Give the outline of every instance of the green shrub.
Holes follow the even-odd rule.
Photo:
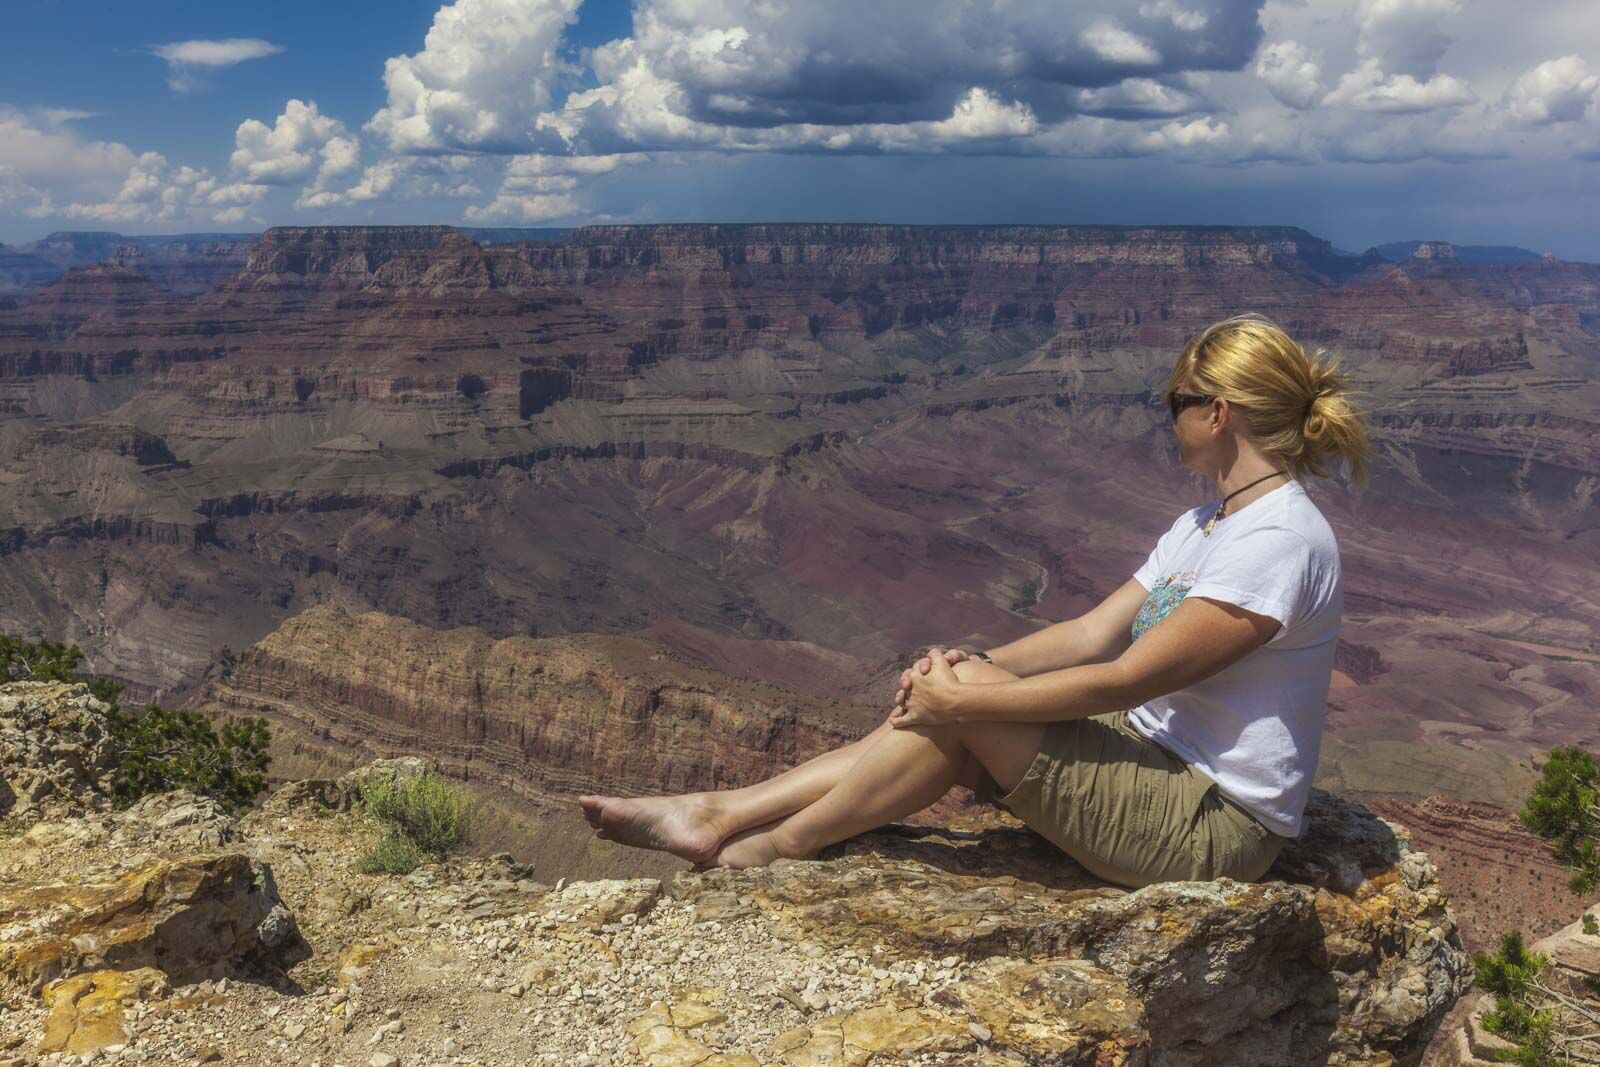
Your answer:
[[[1519,814],[1519,819],[1528,829],[1552,844],[1555,858],[1571,871],[1569,887],[1575,894],[1589,894],[1600,881],[1600,769],[1592,755],[1578,747],[1552,749],[1542,768],[1540,778]]]
[[[1037,604],[1039,596],[1039,585],[1035,580],[1026,581],[1020,591],[1020,595],[1013,601],[1012,610],[1019,612],[1026,612]]]
[[[385,833],[374,846],[358,858],[355,868],[362,873],[377,873],[408,874],[420,865],[422,858],[415,846],[396,830],[391,829]]]
[[[1600,922],[1594,914],[1586,913],[1582,918],[1582,927],[1584,934],[1591,936],[1600,936]]]
[[[181,788],[213,798],[232,812],[249,806],[265,786],[270,734],[265,718],[223,725],[220,735],[200,712],[165,708],[153,703],[137,714],[122,711],[120,703],[121,684],[109,679],[77,674],[77,666],[84,655],[78,646],[0,635],[0,681],[56,681],[85,683],[92,695],[110,705],[108,724],[118,766],[114,776],[113,792],[116,805],[126,808],[145,795]]]
[[[148,705],[142,714],[130,715],[114,710],[111,729],[121,752],[114,791],[119,805],[128,806],[141,797],[180,788],[214,798],[227,810],[238,811],[248,807],[265,785],[270,735],[266,719],[247,720],[244,724],[224,724],[219,735],[199,712]]]
[[[370,817],[384,830],[384,836],[369,857],[386,847],[393,850],[395,845],[385,845],[391,838],[404,843],[417,853],[437,860],[465,845],[469,839],[475,817],[475,806],[467,789],[430,769],[413,776],[400,777],[392,769],[371,774],[359,786],[362,803]]]
[[[0,635],[0,683],[16,681],[36,681],[85,682],[95,697],[115,706],[122,688],[121,684],[108,679],[77,675],[76,668],[84,653],[75,643],[69,646],[39,638],[36,642],[7,635]]]
[[[1554,1050],[1555,1019],[1551,1010],[1536,1006],[1532,998],[1533,984],[1547,962],[1544,956],[1528,952],[1520,932],[1513,931],[1504,935],[1496,954],[1474,953],[1475,985],[1495,996],[1495,1008],[1482,1016],[1486,1030],[1518,1045],[1515,1054],[1507,1054],[1505,1061],[1531,1067],[1552,1067],[1565,1062]]]

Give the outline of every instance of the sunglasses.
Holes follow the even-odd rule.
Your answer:
[[[1165,395],[1166,404],[1174,422],[1183,409],[1195,405],[1210,402],[1215,397],[1199,394],[1170,392]]]

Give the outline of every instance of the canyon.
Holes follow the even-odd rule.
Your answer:
[[[1379,455],[1368,490],[1324,480],[1307,486],[1342,543],[1347,605],[1318,784],[1412,813],[1440,845],[1506,857],[1506,877],[1540,901],[1532,876],[1557,873],[1509,819],[1549,747],[1594,740],[1600,536],[1600,265],[1557,261],[1467,263],[1430,244],[1398,264],[1371,251],[1354,257],[1295,227],[779,225],[601,226],[495,244],[448,227],[311,227],[143,249],[122,241],[94,263],[14,270],[0,302],[0,631],[78,642],[90,669],[124,681],[128,697],[273,716],[282,774],[306,775],[412,749],[435,752],[507,811],[505,848],[572,865],[573,876],[621,875],[635,858],[582,837],[569,796],[588,789],[635,793],[741,785],[871,729],[887,711],[898,672],[929,643],[996,644],[1085,610],[1127,579],[1175,514],[1215,495],[1177,463],[1168,416],[1155,400],[1185,339],[1226,314],[1258,310],[1354,374]]]

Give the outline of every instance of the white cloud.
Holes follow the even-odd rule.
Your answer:
[[[1178,115],[1198,108],[1199,102],[1194,94],[1149,78],[1129,78],[1111,87],[1078,90],[1076,109],[1084,114],[1130,119]]]
[[[1394,113],[1410,113],[1464,105],[1477,99],[1476,94],[1463,82],[1447,74],[1437,74],[1422,82],[1408,74],[1384,75],[1377,59],[1367,59],[1355,70],[1344,75],[1335,89],[1322,99],[1323,106],[1341,106],[1366,111]]]
[[[218,40],[190,40],[151,46],[151,52],[166,61],[168,68],[168,84],[176,92],[187,92],[196,87],[198,82],[195,72],[196,67],[215,69],[284,52],[283,48],[268,41],[252,38],[231,38]]]
[[[1080,42],[1098,57],[1111,63],[1154,67],[1161,63],[1161,55],[1150,43],[1141,37],[1126,30],[1113,20],[1095,22],[1080,33]]]
[[[16,210],[29,217],[41,217],[51,213],[53,201],[47,191],[31,185],[20,178],[11,166],[0,163],[0,207]]]
[[[96,117],[101,113],[77,109],[59,108],[45,108],[38,112],[39,117],[46,123],[50,125],[59,125],[69,122]]]
[[[154,46],[151,51],[170,63],[216,67],[225,66],[282,52],[282,47],[260,39],[231,38],[220,40],[191,40]]]
[[[1126,118],[1163,118],[1198,110],[1204,103],[1177,83],[1188,70],[1233,69],[1247,63],[1261,34],[1256,15],[1263,0],[1212,0],[1195,11],[1176,0],[1097,0],[1083,9],[1027,0],[996,9],[976,8],[963,0],[879,0],[867,5],[830,0],[794,5],[757,0],[640,0],[634,5],[632,34],[586,53],[598,86],[562,94],[570,72],[559,59],[565,27],[573,21],[577,0],[458,0],[439,9],[421,52],[386,63],[387,104],[365,126],[398,154],[456,151],[598,155],[673,148],[736,151],[935,151],[960,142],[1022,138],[1075,114],[1090,113]]]
[[[1214,121],[1209,117],[1202,117],[1187,123],[1170,122],[1144,136],[1144,142],[1152,151],[1170,148],[1190,148],[1224,142],[1229,134],[1229,124],[1224,121]]]
[[[206,169],[171,163],[159,152],[137,153],[124,144],[83,139],[68,123],[80,116],[60,109],[26,113],[0,105],[0,206],[31,218],[59,217],[108,224],[226,221],[218,216],[260,203],[269,187],[248,182],[221,184]]]
[[[204,170],[182,165],[174,168],[161,153],[145,152],[132,164],[117,194],[104,200],[69,203],[59,212],[66,217],[108,223],[153,222],[166,223],[188,218],[195,206],[213,203],[227,207],[256,202],[265,192],[265,187],[222,187]]]
[[[902,124],[873,124],[862,128],[859,135],[865,143],[884,149],[928,150],[946,145],[975,141],[1024,137],[1035,132],[1039,125],[1030,108],[1018,101],[1007,101],[980,87],[972,87],[956,104],[950,116],[942,120]],[[845,131],[831,132],[834,128],[822,127],[814,131],[826,138],[836,138],[841,135],[856,136]],[[843,142],[832,147],[845,147]]]
[[[299,208],[323,209],[382,200],[429,198],[461,198],[479,196],[481,189],[476,178],[479,173],[500,166],[501,157],[487,157],[462,154],[420,157],[390,156],[360,169],[354,148],[347,153],[327,153],[315,182],[303,190],[294,205]],[[359,180],[343,190],[330,188],[330,178],[361,169]],[[329,142],[330,147],[337,147],[339,138]]]
[[[258,203],[266,196],[270,189],[269,185],[244,182],[221,185],[208,186],[204,192],[204,203],[211,205],[224,206],[253,205]]]
[[[386,140],[391,151],[407,153],[473,150],[512,152],[536,147],[540,140],[534,120],[552,105],[552,82],[565,71],[556,54],[566,26],[574,22],[580,0],[457,0],[437,11],[420,53],[387,59],[384,76],[388,103],[367,123],[367,130]]]
[[[354,169],[358,162],[359,147],[339,120],[320,114],[315,102],[290,99],[272,127],[254,119],[247,119],[238,126],[229,165],[233,173],[253,182],[281,185],[304,181],[317,171],[326,171],[325,177],[334,177]]]
[[[251,218],[259,224],[264,224],[260,218],[250,216],[250,208],[239,206],[216,211],[212,214],[213,222],[224,225],[231,225]]]
[[[473,205],[466,208],[465,217],[469,222],[505,222],[512,221],[524,223],[547,222],[576,216],[582,212],[582,204],[568,191],[554,191],[546,193],[527,192],[519,194],[500,193],[490,204],[482,206]]]
[[[515,157],[507,163],[501,185],[494,199],[489,204],[468,206],[465,213],[467,220],[476,222],[513,221],[526,223],[568,218],[581,214],[582,205],[573,194],[580,188],[580,178],[613,172],[623,166],[641,163],[648,157],[641,155],[570,156],[529,154]]]
[[[1254,71],[1277,100],[1292,109],[1303,110],[1314,107],[1324,95],[1320,67],[1300,44],[1292,40],[1284,40],[1264,47],[1258,56]]]
[[[1463,122],[1453,119],[1441,125],[1433,114],[1414,114],[1328,140],[1324,147],[1324,156],[1335,161],[1377,164],[1393,164],[1428,160],[1457,163],[1504,158],[1510,155],[1509,149],[1499,139],[1484,135],[1486,118],[1481,104],[1472,119]]]
[[[1513,120],[1530,125],[1545,125],[1582,119],[1586,115],[1600,115],[1600,77],[1591,72],[1585,60],[1575,53],[1541,63],[1520,76],[1507,91],[1504,103]]]
[[[1600,76],[1587,58],[1600,39],[1564,13],[1561,36],[1531,31],[1577,0],[1533,0],[1523,15],[1455,0],[1013,0],[1001,5],[972,5],[969,0],[806,0],[634,0],[630,34],[580,54],[565,37],[581,0],[453,0],[440,6],[419,49],[386,62],[384,103],[358,133],[305,98],[289,99],[277,118],[238,125],[225,179],[167,163],[165,157],[79,136],[71,127],[85,111],[0,111],[0,202],[6,211],[106,219],[235,221],[255,215],[284,186],[299,188],[295,207],[328,212],[376,201],[463,199],[471,220],[550,221],[591,217],[588,195],[622,165],[708,153],[871,153],[1144,157],[1231,167],[1264,161],[1393,163],[1417,159],[1571,158],[1600,150]],[[155,50],[179,73],[192,74],[282,50],[266,40],[173,42]]]
[[[59,118],[61,112],[28,113],[0,105],[0,170],[6,202],[32,216],[49,215],[57,202],[105,198],[115,195],[140,157],[125,144],[85,139]]]

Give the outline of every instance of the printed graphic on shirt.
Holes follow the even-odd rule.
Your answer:
[[[1192,570],[1173,573],[1158,580],[1151,589],[1135,618],[1132,629],[1133,640],[1137,640],[1146,631],[1164,618],[1183,600],[1197,579],[1197,572]]]

